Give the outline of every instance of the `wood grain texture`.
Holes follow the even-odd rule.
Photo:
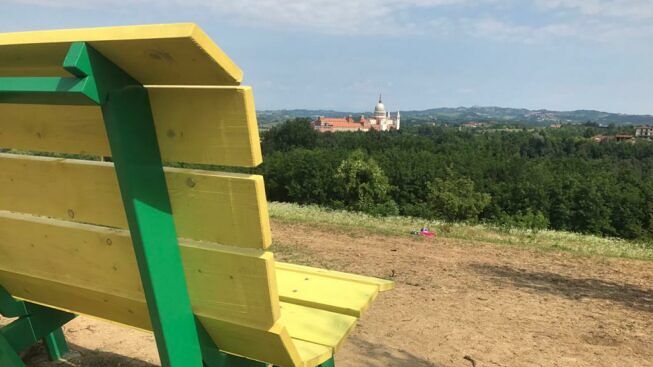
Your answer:
[[[277,276],[279,296],[282,301],[306,306],[347,315],[358,317],[367,309],[378,294],[378,287],[373,285],[357,283],[346,280],[309,275],[292,271],[287,271],[277,268]]]
[[[60,309],[101,318],[143,329],[152,330],[128,231],[0,211],[0,284],[16,297]],[[294,337],[280,320],[309,315],[324,329],[322,337],[315,331],[301,330],[302,321],[290,322],[292,330],[304,340],[314,338],[319,343],[334,343],[327,338],[339,334],[344,338],[348,329],[343,328],[341,315],[303,310],[294,305],[284,306],[291,309],[285,317],[281,312],[277,294],[272,254],[261,250],[244,249],[205,243],[185,242],[180,246],[193,310],[214,340],[223,350],[283,366],[308,366],[310,360],[325,360],[334,349],[329,345],[321,347],[311,346],[300,355],[292,339]],[[306,355],[318,351],[316,355]]]
[[[395,283],[389,280],[366,276],[355,274],[341,272],[319,268],[293,264],[280,262],[276,262],[275,264],[277,271],[281,270],[289,272],[293,272],[303,274],[310,276],[324,277],[348,281],[358,283],[377,286],[379,291],[382,292],[394,289]]]
[[[9,154],[0,154],[0,209],[110,227],[127,228],[126,220],[115,173],[111,163]],[[266,248],[271,244],[271,236],[262,176],[170,168],[166,168],[165,173],[177,232],[180,237],[250,248]]]
[[[55,30],[9,33],[0,34],[0,76],[70,76],[61,66],[71,42],[85,41],[115,64],[142,84],[178,85],[237,85],[242,79],[242,71],[197,25],[190,23],[160,24],[130,26]]]
[[[356,324],[357,318],[349,315],[331,312],[316,308],[308,307],[286,302],[281,302],[281,312],[283,324],[287,327],[289,334],[295,339],[299,339],[329,347],[336,351],[341,347],[345,340]]]
[[[73,286],[144,303],[144,297],[137,265],[128,231],[38,217],[4,211],[0,211],[0,269]],[[199,315],[218,317],[223,320],[265,328],[271,327],[280,315],[275,278],[272,254],[264,251],[186,241],[180,248],[187,282],[194,312]],[[142,320],[133,326],[147,326]]]
[[[250,167],[260,165],[262,158],[253,96],[251,87],[171,87],[148,87],[153,117],[163,161]],[[78,106],[13,104],[0,104],[0,147],[34,151],[103,156],[111,155],[100,107],[94,106]]]

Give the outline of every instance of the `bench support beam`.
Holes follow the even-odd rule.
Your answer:
[[[93,79],[97,89],[93,95],[100,103],[123,202],[150,316],[162,365],[166,367],[201,367],[202,361],[197,332],[189,298],[160,153],[147,90],[123,71],[86,44],[80,42],[73,43],[64,62],[64,67],[77,77]]]
[[[50,360],[60,360],[69,350],[61,327],[76,316],[72,314],[27,302],[15,300],[4,288],[0,287],[0,314],[6,317],[18,317],[18,319],[0,329],[0,366],[24,366],[17,355],[42,339],[45,344]]]

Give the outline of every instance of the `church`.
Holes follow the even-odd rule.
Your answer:
[[[345,118],[331,118],[320,116],[312,123],[315,130],[322,132],[351,131],[368,131],[371,129],[381,131],[400,130],[400,114],[399,110],[393,118],[385,108],[380,95],[379,100],[374,109],[373,117],[367,118],[363,115],[356,121],[351,115]]]

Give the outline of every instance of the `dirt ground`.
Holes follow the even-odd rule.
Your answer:
[[[381,295],[336,356],[338,366],[400,367],[573,366],[653,366],[653,262],[578,256],[567,253],[542,252],[520,248],[442,239],[433,240],[346,233],[294,224],[272,223],[278,258],[345,271],[381,277],[393,276],[397,284],[396,289]],[[93,320],[79,318],[67,326],[65,331],[74,351],[68,363],[47,363],[42,348],[35,348],[24,357],[29,367],[74,366],[158,366],[153,337],[148,334]]]

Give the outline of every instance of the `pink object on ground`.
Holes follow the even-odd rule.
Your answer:
[[[434,232],[432,232],[426,229],[422,229],[419,233],[420,235],[425,237],[432,238],[436,237],[436,233]]]

